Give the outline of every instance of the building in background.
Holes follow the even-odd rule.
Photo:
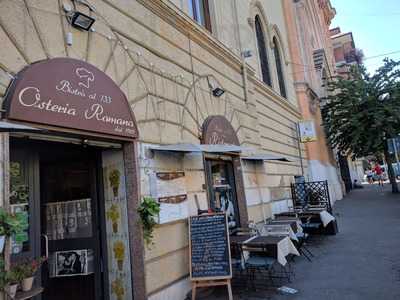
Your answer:
[[[342,33],[339,27],[337,27],[330,30],[330,34],[333,46],[335,63],[338,77],[339,76],[347,79],[351,67],[361,64],[363,59],[363,54],[361,50],[356,48],[352,32]],[[347,192],[351,190],[355,179],[360,183],[364,177],[363,159],[352,159],[351,156],[345,153],[338,153],[338,157],[341,171],[341,175],[345,184],[346,190]]]
[[[343,76],[347,76],[351,65],[357,65],[362,63],[363,54],[362,51],[356,48],[352,32],[342,33],[339,26],[330,30],[330,32],[334,53],[335,62],[338,75]]]
[[[308,181],[320,181],[327,180],[332,200],[336,201],[343,197],[342,184],[334,152],[328,142],[322,124],[321,107],[321,99],[327,95],[327,89],[324,85],[326,79],[336,75],[335,59],[329,32],[329,26],[336,13],[329,0],[318,1],[314,0],[304,0],[294,1],[284,0],[286,19],[288,25],[289,47],[292,60],[290,61],[293,71],[294,83],[303,120],[314,123],[315,133],[315,138],[305,143],[308,162],[308,171],[305,175]]]

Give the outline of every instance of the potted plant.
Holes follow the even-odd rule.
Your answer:
[[[123,242],[121,241],[116,241],[114,244],[113,248],[114,252],[114,256],[117,261],[119,271],[122,271],[123,267],[123,263],[125,254],[125,247]]]
[[[0,254],[3,251],[6,237],[11,237],[11,236],[23,234],[24,232],[28,227],[29,226],[27,222],[26,222],[16,214],[13,214],[9,213],[2,208],[0,208]]]
[[[120,217],[120,213],[119,206],[115,204],[112,204],[110,208],[107,212],[107,218],[112,221],[112,224],[113,232],[116,233],[118,232],[118,221]]]
[[[109,174],[109,178],[110,186],[112,187],[113,191],[114,197],[118,197],[118,192],[120,181],[120,171],[116,169],[113,169]]]
[[[12,299],[14,299],[17,291],[18,286],[20,279],[20,275],[17,270],[13,270],[12,268],[12,270],[5,272],[4,280],[3,284],[2,282],[4,292]]]
[[[30,259],[16,265],[14,268],[19,276],[19,278],[21,285],[22,290],[26,292],[32,289],[33,284],[35,276],[36,273],[46,259],[45,257],[42,257],[38,259]]]
[[[142,225],[143,231],[143,237],[147,246],[148,246],[152,243],[154,227],[157,224],[156,219],[160,211],[160,205],[154,198],[150,197],[144,197],[143,200],[138,209],[138,211]]]

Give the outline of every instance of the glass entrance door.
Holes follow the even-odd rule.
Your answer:
[[[10,182],[14,197],[13,202],[16,208],[27,212],[29,227],[26,238],[15,241],[13,248],[14,255],[12,260],[17,261],[21,258],[31,258],[48,255],[48,261],[43,265],[41,273],[36,280],[36,284],[45,287],[40,299],[57,300],[69,299],[78,300],[103,299],[103,279],[101,267],[101,254],[100,231],[98,199],[98,179],[97,168],[99,156],[94,149],[71,145],[46,142],[25,142],[18,139],[12,140],[10,154]]]
[[[45,290],[42,299],[75,299],[100,299],[101,295],[99,263],[100,249],[97,211],[96,165],[94,158],[96,154],[86,150],[70,148],[68,152],[56,152],[52,155],[41,153],[40,158],[41,226],[45,244],[45,252],[48,252],[48,269],[43,271],[43,279]]]
[[[220,212],[226,212],[228,217],[228,227],[232,229],[240,226],[239,214],[238,209],[234,175],[232,162],[230,161],[206,159],[206,166],[207,180],[210,202],[210,206],[213,211]]]

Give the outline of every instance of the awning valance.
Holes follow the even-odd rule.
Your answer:
[[[0,132],[35,132],[37,133],[43,131],[43,129],[41,129],[25,125],[14,123],[6,121],[0,121]]]
[[[181,143],[183,144],[178,144],[158,146],[150,147],[151,151],[158,151],[181,152],[186,153],[190,152],[213,153],[239,153],[245,150],[246,148],[240,146],[232,145],[227,145],[199,144]]]
[[[257,161],[277,161],[290,162],[292,161],[283,156],[279,156],[271,154],[255,154],[253,155],[241,157],[242,160]]]
[[[150,150],[154,151],[169,152],[175,152],[188,153],[192,152],[207,153],[247,153],[241,157],[242,160],[257,161],[281,161],[288,162],[292,161],[283,156],[278,156],[276,155],[263,153],[259,154],[247,154],[256,151],[248,147],[232,145],[214,144],[202,144],[180,143],[182,144],[177,144],[157,146],[151,146]]]

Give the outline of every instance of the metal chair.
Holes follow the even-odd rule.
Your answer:
[[[255,290],[256,288],[256,274],[258,273],[262,280],[258,281],[265,284],[265,277],[268,277],[273,287],[275,284],[273,280],[274,265],[276,261],[274,258],[266,256],[266,255],[259,251],[254,251],[247,250],[249,251],[249,255],[245,263],[246,269],[248,276],[248,280],[250,280],[252,285]]]
[[[297,241],[293,241],[293,242],[300,254],[304,256],[307,260],[311,262],[312,261],[311,257],[314,257],[314,255],[306,246],[306,242],[308,238],[309,235],[306,233],[302,232],[298,232],[296,233],[297,239]]]
[[[243,283],[244,281],[247,286],[247,278],[245,278],[246,272],[246,268],[244,256],[242,248],[242,245],[237,243],[231,243],[230,247],[231,253],[231,262],[234,281],[233,279],[232,283],[237,286],[241,286],[242,281]]]

